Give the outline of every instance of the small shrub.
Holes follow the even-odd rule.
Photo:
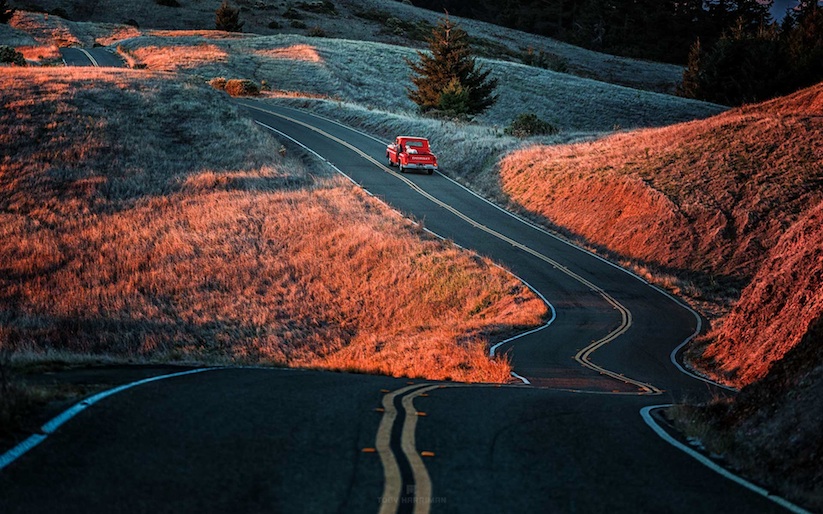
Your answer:
[[[252,81],[247,79],[230,79],[226,81],[224,89],[229,94],[234,97],[243,96],[256,96],[260,94],[260,87]]]
[[[569,64],[568,60],[560,56],[546,52],[542,49],[535,52],[534,47],[528,47],[522,54],[521,59],[524,64],[551,70],[556,72],[565,73],[569,72]]]
[[[355,8],[353,11],[354,16],[367,20],[381,22],[385,20],[391,16],[388,12],[372,8],[367,9],[363,9]]]
[[[322,0],[324,1],[306,2],[301,2],[297,4],[298,8],[305,11],[321,14],[337,14],[336,7],[334,3],[328,0]]]
[[[139,25],[137,21],[133,19],[127,19],[122,22],[122,24],[131,26],[139,29]]]
[[[179,0],[155,0],[155,3],[158,5],[177,8],[181,7],[181,4],[177,1]]]
[[[283,12],[283,17],[287,19],[294,20],[301,20],[305,17],[303,15],[292,7],[288,7],[284,13]]]
[[[271,29],[278,29],[282,28],[282,26],[278,21],[274,20],[268,23],[268,28]]]
[[[556,127],[547,122],[542,120],[532,113],[525,113],[519,115],[505,130],[506,134],[521,138],[542,135],[551,135],[556,134],[560,131]]]
[[[292,20],[289,25],[293,28],[302,29],[306,29],[307,25],[303,22],[298,20]]]
[[[244,23],[239,21],[239,9],[233,8],[229,5],[227,0],[224,0],[215,13],[215,26],[217,30],[232,32],[240,32]]]
[[[307,35],[311,37],[327,37],[326,31],[321,28],[322,27],[314,26],[308,30]]]
[[[223,77],[215,77],[210,80],[209,83],[214,89],[225,91],[227,82],[227,79]]]
[[[0,48],[0,63],[8,63],[13,65],[22,66],[26,66],[27,64],[23,55],[10,46],[2,45]]]

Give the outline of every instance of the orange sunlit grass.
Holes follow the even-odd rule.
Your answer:
[[[14,49],[20,53],[21,53],[26,60],[41,63],[59,61],[61,57],[59,50],[56,46],[50,45],[36,46],[19,46]]]
[[[148,33],[153,36],[164,38],[179,38],[202,37],[202,38],[219,40],[228,39],[240,39],[247,37],[245,34],[236,32],[226,32],[211,30],[153,30]]]
[[[222,62],[228,60],[228,55],[224,50],[213,44],[200,44],[196,45],[181,45],[158,47],[150,46],[132,50],[133,56],[152,70],[162,70],[169,71],[190,69],[208,63]]]
[[[261,56],[276,59],[282,59],[304,61],[318,63],[322,62],[323,60],[316,48],[310,45],[304,45],[300,44],[281,48],[268,49],[255,51],[254,53]]]
[[[84,354],[171,360],[258,363],[338,369],[440,379],[501,382],[509,379],[509,363],[486,357],[488,338],[541,322],[546,306],[517,280],[485,260],[435,239],[341,179],[311,175],[299,161],[280,158],[275,151],[280,145],[239,115],[225,96],[196,81],[169,82],[167,75],[131,71],[11,70],[0,78],[2,111],[0,145],[8,158],[0,164],[0,307],[4,325],[12,327],[33,352],[56,350]]]
[[[95,42],[101,45],[106,46],[112,45],[122,40],[137,37],[141,35],[141,31],[134,27],[126,25],[115,25],[108,31],[102,35],[100,35],[95,38]]]
[[[657,129],[618,134],[596,142],[567,146],[526,148],[502,160],[500,182],[511,199],[565,229],[640,264],[695,277],[704,292],[722,280],[748,284],[733,311],[690,351],[691,359],[701,364],[703,372],[740,387],[763,377],[771,365],[801,340],[811,323],[823,313],[823,267],[821,217],[823,170],[823,83],[787,97],[734,110],[706,120]]]
[[[66,47],[80,44],[80,40],[75,36],[62,18],[55,16],[50,16],[44,13],[38,13],[22,11],[17,11],[9,23],[14,28],[25,32],[29,34],[37,41],[48,46],[55,45],[59,47]]]
[[[705,120],[661,128],[619,134],[591,143],[552,147],[532,147],[513,153],[502,161],[500,174],[502,186],[511,199],[555,224],[626,257],[668,268],[744,279],[751,278],[764,258],[764,250],[773,247],[787,226],[797,219],[797,214],[821,200],[820,188],[814,186],[823,178],[823,125],[819,103],[823,93],[823,84],[797,95],[764,106],[739,109]]]

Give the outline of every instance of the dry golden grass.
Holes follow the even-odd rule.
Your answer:
[[[749,281],[765,257],[764,250],[773,247],[786,228],[804,211],[823,199],[820,183],[823,178],[823,123],[820,109],[795,109],[797,97],[793,97],[766,108],[747,107],[704,120],[662,128],[618,134],[596,142],[568,146],[528,148],[510,155],[501,162],[500,178],[503,190],[518,204],[549,219],[553,223],[621,255],[671,270],[701,273]],[[801,94],[806,104],[813,106],[823,94],[823,84]]]
[[[205,64],[211,64],[219,62],[224,62],[228,59],[228,55],[223,49],[211,44],[199,44],[195,45],[187,45],[156,47],[144,47],[133,50],[129,53],[151,70],[158,70],[169,71],[194,69]]]
[[[750,384],[764,377],[774,362],[780,359],[800,342],[814,321],[823,316],[823,202],[809,211],[782,236],[751,283],[743,292],[741,299],[721,326],[706,336],[708,345],[700,356],[696,350],[692,352],[693,358],[699,362],[717,378],[740,387]]]
[[[111,27],[109,31],[95,37],[95,42],[101,45],[106,46],[113,45],[122,40],[140,36],[142,34],[140,30],[134,27],[125,25],[116,25]]]
[[[241,117],[223,95],[196,81],[172,82],[167,75],[132,70],[12,70],[1,75],[0,149],[9,157],[0,166],[0,321],[18,334],[30,350],[157,359],[280,364],[442,379],[505,382],[510,376],[506,360],[486,358],[488,338],[541,322],[546,307],[513,277],[483,259],[432,238],[382,204],[339,179],[311,176],[301,164],[277,156],[278,143]]]
[[[185,38],[200,37],[210,39],[222,40],[226,39],[230,40],[235,39],[242,39],[250,36],[247,34],[232,32],[227,32],[212,30],[154,30],[147,32],[152,36],[164,38]]]
[[[701,358],[702,346],[692,351],[692,358],[718,379],[740,386],[763,377],[771,365],[802,339],[810,323],[823,312],[821,246],[823,242],[821,207],[823,197],[823,84],[762,105],[748,106],[705,120],[664,128],[619,134],[596,142],[568,146],[527,148],[503,159],[500,174],[502,187],[512,200],[569,231],[634,262],[640,270],[646,266],[696,278],[704,291],[721,279],[748,284],[732,313],[702,343],[709,346]]]
[[[259,56],[275,59],[282,59],[304,61],[319,63],[324,62],[318,51],[314,46],[302,44],[298,44],[281,48],[265,49],[253,52]]]
[[[24,46],[16,47],[16,50],[22,54],[26,60],[35,62],[36,63],[46,63],[58,61],[62,58],[61,57],[58,47],[51,45],[40,45],[36,46]]]
[[[17,11],[9,23],[14,28],[25,32],[29,34],[37,41],[47,46],[55,45],[58,47],[66,47],[78,45],[82,42],[73,34],[67,22],[61,18],[47,14],[22,11]]]

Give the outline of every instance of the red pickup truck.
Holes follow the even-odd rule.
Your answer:
[[[407,136],[398,136],[393,144],[388,144],[386,154],[389,166],[398,166],[401,173],[413,169],[424,170],[430,175],[438,169],[437,158],[431,152],[428,140],[424,138]]]

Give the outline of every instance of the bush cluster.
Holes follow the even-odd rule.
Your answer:
[[[215,29],[230,32],[241,32],[244,22],[239,21],[239,9],[231,7],[228,2],[228,0],[224,0],[215,12]]]
[[[504,131],[507,135],[511,135],[520,138],[543,135],[551,135],[559,133],[559,129],[551,124],[539,118],[534,113],[524,113],[517,116],[508,127]]]
[[[328,0],[322,0],[324,1],[306,2],[301,2],[297,4],[298,8],[305,11],[314,13],[331,15],[338,14],[334,3]]]
[[[235,97],[242,96],[256,96],[260,94],[260,87],[252,81],[247,79],[230,79],[226,81],[224,90],[230,95]]]
[[[177,1],[179,0],[155,0],[155,3],[158,5],[177,8],[181,7],[181,4]]]
[[[6,63],[19,66],[26,66],[27,64],[23,55],[12,47],[4,45],[0,45],[0,63]]]
[[[569,65],[568,60],[560,56],[540,50],[536,51],[533,47],[529,46],[523,53],[521,58],[524,64],[563,73],[569,72]]]

